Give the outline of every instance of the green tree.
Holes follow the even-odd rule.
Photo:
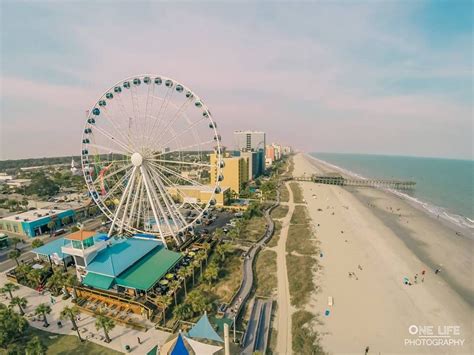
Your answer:
[[[220,258],[221,262],[225,261],[226,255],[232,252],[233,250],[233,248],[231,244],[227,243],[220,243],[216,248],[216,252]]]
[[[18,290],[19,288],[19,286],[11,282],[7,282],[0,290],[0,293],[4,294],[7,293],[9,294],[11,300],[13,297],[13,293],[11,292]]]
[[[183,267],[179,269],[177,273],[179,277],[182,281],[184,286],[185,294],[187,297],[187,289],[186,280],[187,276],[189,276],[187,268]]]
[[[39,238],[35,238],[32,243],[32,247],[34,248],[38,248],[44,245],[44,242]]]
[[[203,271],[202,266],[203,261],[206,259],[207,259],[207,255],[204,250],[199,250],[195,256],[195,260],[199,262],[200,270],[200,275],[202,276]]]
[[[43,327],[45,327],[45,328],[49,326],[49,324],[47,320],[47,316],[46,315],[51,313],[52,310],[50,306],[44,303],[41,303],[36,307],[35,312],[36,315],[42,315],[43,317],[43,323],[44,321]]]
[[[96,319],[95,326],[97,330],[103,329],[106,340],[104,340],[108,343],[112,342],[109,336],[109,332],[115,327],[115,322],[110,318],[106,317],[102,315],[98,315]]]
[[[9,345],[17,342],[19,338],[21,338],[28,327],[28,323],[25,318],[20,315],[10,308],[0,303],[0,346],[3,350],[9,348]]]
[[[174,317],[181,320],[186,320],[192,317],[194,313],[193,312],[192,307],[187,303],[182,303],[173,308],[173,313]]]
[[[174,298],[175,306],[177,305],[177,293],[179,289],[181,284],[178,280],[175,280],[170,283],[169,288],[170,292],[173,294]]]
[[[33,269],[26,275],[28,280],[32,282],[36,288],[41,284],[42,278],[42,274],[41,270]]]
[[[19,250],[15,249],[13,250],[11,250],[8,255],[10,259],[14,259],[18,267],[20,265],[18,259],[21,256],[21,252]]]
[[[71,217],[67,216],[63,218],[62,219],[61,221],[63,225],[68,225],[70,224],[72,220]]]
[[[172,301],[172,297],[168,295],[161,295],[163,296],[159,296],[157,300],[160,305],[162,306],[163,312],[163,325],[166,325],[166,311]]]
[[[78,337],[81,342],[83,342],[83,340],[80,334],[79,329],[77,326],[76,322],[76,318],[80,311],[78,307],[74,305],[73,307],[66,306],[63,308],[60,314],[60,318],[63,319],[69,319],[73,325],[73,329],[77,332]]]
[[[219,271],[218,265],[214,263],[210,263],[212,264],[209,264],[204,272],[203,278],[208,282],[209,286],[211,286],[212,282],[216,280],[217,280]]]
[[[59,186],[55,182],[44,175],[44,173],[39,173],[32,176],[32,180],[29,186],[27,187],[25,192],[30,195],[35,194],[42,197],[51,196],[56,195],[59,191]]]
[[[211,309],[210,303],[210,299],[200,290],[193,290],[188,294],[187,301],[190,305],[194,313],[196,313],[200,314]]]
[[[66,291],[68,294],[67,287],[69,287],[73,288],[73,295],[74,299],[77,299],[77,290],[76,288],[79,284],[79,282],[75,274],[71,274],[66,277],[64,283]]]
[[[214,232],[214,237],[218,239],[222,239],[223,238],[225,233],[224,232],[222,228],[216,228]]]
[[[52,220],[47,223],[47,227],[48,227],[50,231],[50,235],[52,235],[54,231],[56,226],[56,222]]]
[[[41,340],[38,336],[35,336],[28,342],[25,351],[26,349],[26,355],[45,355],[47,350],[47,346],[44,345]]]
[[[52,293],[56,295],[60,293],[62,287],[64,286],[65,282],[65,276],[60,272],[55,272],[48,280],[46,283],[46,287],[52,291]]]
[[[187,274],[192,276],[192,283],[194,287],[195,284],[195,280],[194,267],[192,264],[190,265],[185,268],[187,272]]]
[[[24,309],[27,306],[28,302],[26,298],[16,296],[12,298],[10,302],[11,306],[18,306],[18,307],[20,311],[20,315],[24,315],[25,314]]]
[[[18,250],[18,244],[22,242],[22,239],[21,239],[17,237],[11,237],[13,238],[9,238],[9,244],[12,245],[13,245],[13,249]]]

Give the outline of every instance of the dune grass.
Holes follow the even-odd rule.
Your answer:
[[[271,297],[275,293],[277,286],[277,279],[276,274],[277,270],[276,257],[276,253],[271,250],[262,250],[258,255],[256,263],[256,276],[255,280],[256,288],[256,295],[266,297]]]
[[[308,255],[300,256],[289,254],[286,257],[290,294],[290,299],[293,306],[301,308],[310,300],[311,295],[316,289],[316,287],[312,275],[313,275],[313,271],[316,267],[316,261],[313,257]]]
[[[309,312],[304,310],[299,310],[292,314],[292,348],[294,353],[299,354],[326,354],[319,343],[320,341],[319,335],[311,329],[315,321],[315,316]]]
[[[285,205],[279,205],[279,206],[272,210],[271,215],[272,218],[277,219],[283,218],[287,215],[289,208],[289,207]]]
[[[289,192],[285,184],[283,184],[279,187],[280,193],[280,201],[283,202],[289,202]]]
[[[303,195],[302,191],[298,183],[294,182],[291,182],[289,185],[292,191],[293,195],[293,201],[296,203],[302,203],[304,202]]]

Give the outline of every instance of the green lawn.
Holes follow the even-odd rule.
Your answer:
[[[31,327],[30,326],[25,335],[25,343],[34,336],[39,336],[44,345],[48,346],[47,355],[53,355],[110,355],[121,354],[121,353],[88,341],[80,342],[77,336],[56,334],[44,331]],[[69,327],[69,324],[64,325]],[[49,338],[53,336],[53,339]]]
[[[289,184],[293,194],[293,201],[296,203],[303,203],[303,196],[302,191],[298,183],[294,182],[292,182]]]

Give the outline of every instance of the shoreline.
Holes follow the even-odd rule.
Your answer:
[[[318,289],[306,309],[319,316],[320,324],[314,327],[321,335],[323,348],[330,353],[360,353],[369,345],[371,352],[400,353],[470,353],[472,345],[472,265],[473,242],[468,238],[453,239],[453,229],[449,228],[398,196],[381,189],[349,187],[300,182],[321,250],[318,260],[321,266],[314,276]],[[465,344],[461,347],[425,347],[407,346],[404,342],[410,335],[407,328],[413,325],[459,325]],[[301,154],[295,157],[295,175],[315,173],[329,169]],[[409,277],[412,286],[403,284],[404,277]],[[422,269],[427,273],[420,283]],[[433,272],[437,268],[442,268],[440,275]],[[417,273],[419,278],[416,283],[414,277]],[[335,301],[329,304],[329,297]],[[329,309],[330,315],[324,315]]]
[[[474,222],[470,226],[465,223],[461,224],[457,220],[453,222],[454,217],[452,215],[469,221],[471,220],[467,217],[453,213],[450,215],[445,208],[440,206],[432,205],[429,203],[410,196],[402,192],[386,188],[374,187],[374,188],[389,194],[391,194],[403,200],[414,208],[426,214],[427,216],[460,234],[462,237],[474,240]],[[303,153],[306,158],[319,164],[324,165],[325,169],[321,169],[319,165],[314,166],[324,171],[323,173],[336,171],[347,177],[354,177],[366,179],[366,177],[350,171],[344,168],[315,157],[314,157],[308,153]],[[426,207],[424,206],[430,206],[441,209],[444,215],[438,214],[442,217],[437,219],[437,215]]]

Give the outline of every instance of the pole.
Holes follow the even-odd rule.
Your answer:
[[[236,342],[236,317],[234,314],[233,330],[233,341],[235,345]]]
[[[229,327],[227,323],[224,323],[224,355],[230,355],[230,351],[229,336]]]

